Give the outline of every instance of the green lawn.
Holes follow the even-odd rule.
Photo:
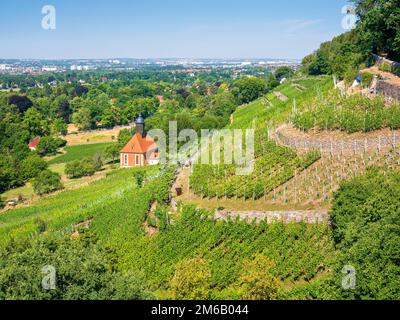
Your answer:
[[[65,147],[65,154],[56,157],[48,161],[49,165],[56,164],[67,163],[76,160],[80,160],[88,157],[92,157],[98,152],[104,152],[106,147],[113,143],[100,143],[98,144],[89,144],[85,145],[69,146]]]

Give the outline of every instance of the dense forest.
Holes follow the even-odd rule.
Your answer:
[[[399,0],[352,0],[351,2],[355,5],[358,21],[354,29],[335,38],[331,41],[322,44],[319,50],[303,59],[303,66],[305,71],[312,75],[325,74],[335,74],[341,78],[350,77],[354,79],[361,66],[369,65],[374,62],[372,54],[384,56],[396,61],[400,61],[400,23]],[[400,75],[400,69],[395,70]]]

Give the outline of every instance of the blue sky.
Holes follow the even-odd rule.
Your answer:
[[[316,49],[322,41],[328,40],[344,31],[341,26],[342,15],[341,8],[347,4],[346,0],[182,0],[44,0],[8,0],[1,3],[0,22],[0,58],[118,58],[155,58],[176,57],[199,58],[301,58]],[[56,7],[56,30],[44,30],[41,26],[42,15],[41,10],[43,6],[48,4]]]

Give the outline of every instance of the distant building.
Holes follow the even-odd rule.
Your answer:
[[[36,151],[38,143],[40,142],[40,137],[35,137],[28,145],[29,149],[33,151]]]
[[[57,67],[53,66],[45,66],[43,67],[42,68],[42,72],[55,72],[59,69]]]
[[[135,134],[132,138],[124,147],[120,152],[120,164],[121,168],[130,168],[143,166],[150,165],[155,165],[159,163],[159,153],[158,148],[153,138],[147,135],[145,131],[145,122],[141,114],[135,122]]]

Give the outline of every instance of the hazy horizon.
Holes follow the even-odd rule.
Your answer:
[[[17,0],[2,4],[3,12],[7,13],[0,21],[0,58],[5,59],[60,60],[107,59],[129,57],[124,59],[197,59],[294,59],[298,60],[319,47],[320,43],[346,31],[341,26],[343,15],[340,9],[349,2],[345,0],[324,1],[316,0],[295,1],[249,0],[247,2],[222,0],[217,2],[209,0],[194,2],[179,0],[164,1],[158,0],[136,1],[121,0],[109,1],[88,1],[83,3],[76,0],[67,1],[55,0],[47,2],[40,0],[25,1]],[[56,30],[46,30],[42,28],[42,7],[48,4],[56,9]]]

